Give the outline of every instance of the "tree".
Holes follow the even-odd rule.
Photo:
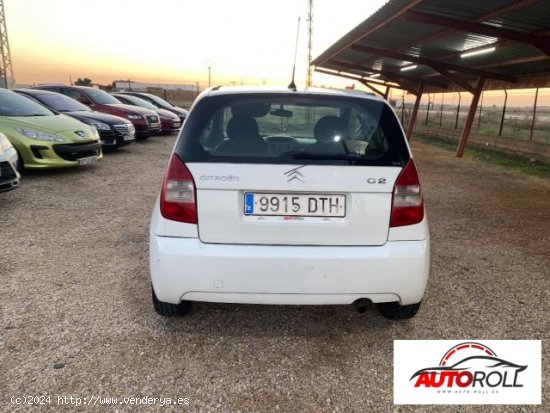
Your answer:
[[[92,80],[86,77],[84,78],[78,78],[74,83],[74,85],[81,86],[91,86],[92,84]]]

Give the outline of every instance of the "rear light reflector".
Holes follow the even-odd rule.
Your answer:
[[[424,217],[424,208],[422,190],[414,161],[410,159],[405,166],[399,175],[395,183],[392,200],[392,206],[390,222],[390,227],[397,227],[416,224],[422,221]]]
[[[160,199],[160,208],[162,216],[166,219],[193,224],[197,224],[196,189],[193,178],[189,170],[184,163],[176,154],[172,154],[169,164],[167,172],[162,185]]]

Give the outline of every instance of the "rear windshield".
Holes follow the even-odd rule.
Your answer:
[[[262,95],[220,96],[204,98],[192,109],[175,151],[187,162],[201,162],[315,164],[401,166],[410,158],[402,130],[392,110],[382,102],[363,98],[346,98],[312,95],[306,97],[293,95]]]

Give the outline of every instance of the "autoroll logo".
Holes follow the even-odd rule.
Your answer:
[[[395,340],[394,345],[394,403],[399,404],[541,404],[541,340],[478,340],[466,341],[438,340]]]
[[[476,342],[464,342],[451,347],[442,357],[438,366],[425,368],[416,371],[409,380],[414,381],[414,387],[458,389],[481,389],[523,387],[518,375],[529,366],[516,364],[498,357],[495,352],[486,345]]]

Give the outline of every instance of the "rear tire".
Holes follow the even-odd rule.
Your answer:
[[[383,303],[378,303],[377,306],[380,312],[384,317],[392,320],[396,320],[409,319],[414,317],[417,313],[420,307],[421,302],[415,304],[407,305],[399,305],[398,302],[387,302]]]
[[[186,315],[190,310],[192,305],[190,301],[183,301],[178,304],[167,303],[161,301],[157,298],[153,288],[152,289],[152,298],[154,307],[156,312],[160,315],[166,317],[180,317]]]

